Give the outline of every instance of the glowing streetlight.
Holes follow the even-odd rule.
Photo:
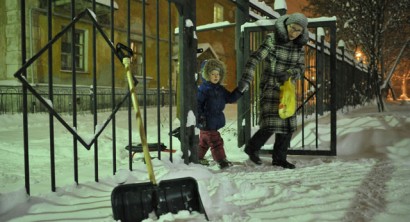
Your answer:
[[[355,54],[355,56],[356,60],[360,62],[361,60],[362,62],[362,53],[359,51],[358,50]]]

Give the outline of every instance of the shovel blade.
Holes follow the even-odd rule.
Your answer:
[[[182,210],[186,210],[190,212],[196,211],[204,215],[207,221],[208,218],[204,208],[202,202],[198,189],[197,181],[194,178],[189,177],[185,178],[181,178],[161,181],[157,186],[149,182],[140,184],[127,184],[118,186],[112,191],[111,200],[114,220],[129,221],[141,221],[149,217],[150,213],[155,212],[156,216],[159,217],[164,214],[170,213],[175,214]]]
[[[205,215],[206,219],[208,219],[198,190],[198,185],[196,179],[189,177],[184,178],[180,178],[168,180],[164,180],[159,183],[159,188],[157,196],[158,198],[158,203],[156,211],[156,214],[160,216],[169,212],[175,214],[179,211],[184,210],[188,210],[189,212],[196,211],[200,213]]]
[[[111,196],[111,201],[113,213],[113,217],[115,220],[128,221],[141,221],[148,218],[149,214],[154,211],[155,201],[156,197],[157,187],[148,181],[147,183],[135,184],[127,184],[118,186],[113,189]]]

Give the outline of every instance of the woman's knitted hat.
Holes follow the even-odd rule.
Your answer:
[[[289,15],[288,19],[287,19],[285,24],[287,25],[294,24],[294,23],[299,25],[303,27],[303,29],[306,29],[307,27],[308,21],[305,15],[301,13],[292,13],[294,14]]]

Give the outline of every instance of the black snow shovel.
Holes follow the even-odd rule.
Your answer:
[[[171,213],[175,214],[179,211],[186,210],[190,212],[195,211],[205,215],[206,220],[208,220],[198,189],[197,181],[191,177],[164,180],[157,184],[154,173],[145,133],[143,125],[135,88],[134,80],[130,70],[130,59],[132,55],[132,50],[119,42],[116,47],[117,55],[125,66],[133,107],[136,114],[137,123],[143,150],[144,157],[150,182],[120,185],[114,188],[111,195],[111,201],[114,219],[124,221],[141,221],[149,217],[150,213],[154,212],[157,217],[164,214]]]

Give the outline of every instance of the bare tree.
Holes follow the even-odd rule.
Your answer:
[[[406,62],[403,63],[405,64],[401,66],[397,69],[397,73],[399,74],[393,76],[391,81],[395,81],[399,86],[400,84],[400,93],[399,98],[403,100],[406,100],[410,98],[410,96],[408,93],[407,95],[408,87],[408,82],[410,82],[410,58],[408,57]]]
[[[343,39],[346,43],[346,47],[354,53],[359,47],[366,56],[369,74],[369,80],[367,86],[367,96],[370,100],[376,97],[379,111],[384,111],[384,104],[380,86],[386,75],[392,67],[400,50],[410,34],[410,0],[311,0],[307,0],[308,4],[304,9],[305,13],[307,11],[317,16],[337,16],[337,34],[339,39]],[[404,57],[408,57],[409,53],[406,51]]]

